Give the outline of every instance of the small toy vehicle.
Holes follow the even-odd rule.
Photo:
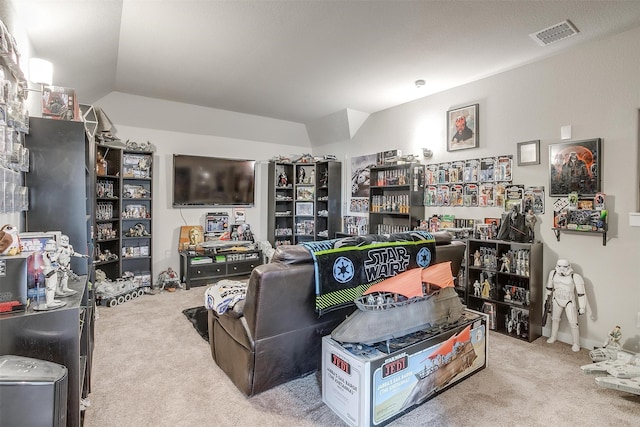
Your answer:
[[[118,278],[115,282],[106,278],[104,273],[99,270],[96,273],[96,281],[95,292],[97,304],[113,307],[145,294],[144,288],[137,285],[133,279],[129,276]]]

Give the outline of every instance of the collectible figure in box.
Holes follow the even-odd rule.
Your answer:
[[[327,336],[322,339],[322,400],[350,426],[364,426],[383,425],[406,413],[486,366],[487,360],[487,335],[486,316],[466,309],[458,323],[432,331],[421,331],[377,345],[343,345]]]
[[[42,116],[46,118],[65,120],[79,120],[80,116],[79,111],[79,107],[74,89],[56,86],[44,86],[42,98]]]

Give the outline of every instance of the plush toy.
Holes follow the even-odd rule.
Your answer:
[[[19,254],[21,251],[21,247],[17,229],[11,225],[5,224],[0,230],[0,254],[5,255],[11,255],[11,256]]]

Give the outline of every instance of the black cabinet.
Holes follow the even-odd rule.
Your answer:
[[[186,284],[186,289],[190,289],[193,286],[212,284],[223,278],[236,276],[249,275],[253,268],[263,263],[262,251],[258,250],[248,250],[248,251],[229,253],[222,253],[205,255],[184,251],[180,252],[181,261],[180,266],[180,278]]]
[[[4,314],[0,317],[0,354],[22,356],[54,362],[65,366],[68,371],[67,416],[67,426],[75,427],[82,425],[81,399],[86,397],[89,391],[93,337],[94,304],[87,286],[87,276],[80,276],[79,280],[69,281],[69,287],[77,291],[75,295],[61,299],[67,304],[57,309],[46,311],[35,311],[31,307],[24,312]],[[37,407],[25,407],[24,411],[37,410]]]
[[[82,122],[77,122],[36,118],[30,118],[30,133],[26,136],[25,145],[30,151],[30,171],[25,176],[25,182],[29,189],[29,209],[25,214],[25,232],[60,231],[68,236],[69,240],[75,251],[84,254],[90,254],[92,249],[90,231],[92,220],[91,213],[88,209],[87,202],[93,195],[88,191],[87,180],[93,178],[86,165],[87,158],[88,142],[85,137],[85,130]],[[84,258],[72,257],[71,268],[76,274],[84,275],[88,273],[90,263]]]
[[[70,372],[68,408],[68,425],[81,425],[80,399],[90,393],[93,344],[93,330],[94,306],[93,293],[86,285],[87,281],[93,278],[93,266],[90,255],[94,252],[92,231],[94,224],[95,185],[94,181],[93,142],[87,139],[83,122],[34,118],[30,118],[29,134],[25,137],[25,145],[30,151],[30,170],[25,176],[25,185],[29,187],[29,210],[24,213],[25,232],[59,231],[67,235],[74,250],[89,257],[71,257],[71,270],[83,278],[78,282],[70,279],[69,286],[79,291],[76,296],[65,298],[67,306],[47,312],[29,312],[8,317],[2,316],[3,327],[22,328],[24,333],[33,333],[33,339],[14,350],[19,352],[14,354],[43,359],[66,365]],[[6,335],[4,329],[1,335],[3,347],[12,335]],[[64,344],[64,348],[55,349],[56,335]],[[8,355],[4,346],[2,352]]]

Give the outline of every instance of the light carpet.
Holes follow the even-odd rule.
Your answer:
[[[85,427],[164,426],[337,426],[346,424],[322,402],[320,386],[315,375],[308,375],[250,398],[241,394],[211,358],[209,347],[181,311],[203,304],[205,286],[145,296],[112,308],[100,306],[95,326],[95,342],[90,401],[85,417]],[[582,374],[580,366],[591,362],[586,349],[575,354],[565,343],[547,344],[544,338],[528,343],[492,332],[489,338],[489,366],[389,424],[395,426],[640,426],[640,396],[598,387],[593,377]]]

